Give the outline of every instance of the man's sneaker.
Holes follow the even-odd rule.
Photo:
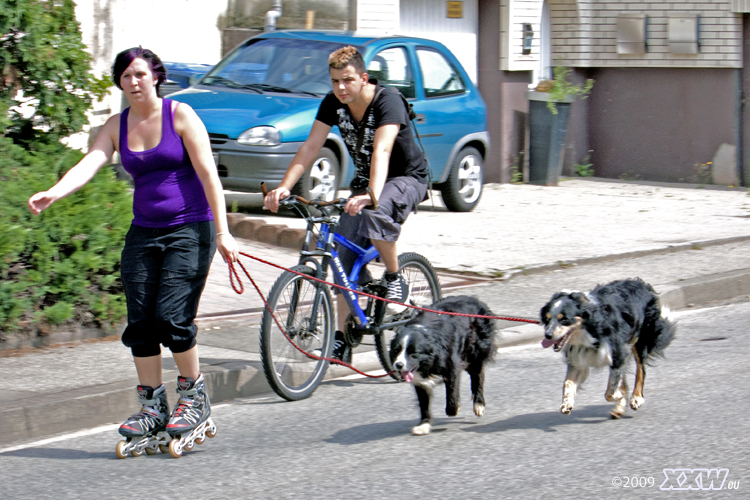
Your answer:
[[[343,363],[351,364],[352,353],[351,348],[346,342],[344,336],[343,332],[337,330],[335,333],[335,337],[334,339],[332,357],[339,360],[345,362]]]
[[[410,286],[399,272],[397,273],[394,279],[390,280],[386,274],[385,278],[387,289],[386,299],[401,303],[399,304],[388,302],[386,308],[387,314],[396,314],[402,312],[406,309],[406,306],[400,304],[406,304],[410,294]]]

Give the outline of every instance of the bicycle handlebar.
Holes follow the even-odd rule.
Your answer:
[[[330,201],[316,200],[310,201],[299,195],[294,195],[293,199],[288,199],[287,203],[283,202],[287,200],[282,200],[279,204],[288,204],[296,201],[303,204],[316,207],[316,208],[330,206],[334,206],[343,210],[347,200],[342,198]],[[372,208],[377,211],[379,207],[378,201],[369,185],[366,189],[372,203]],[[264,199],[268,194],[268,190],[265,182],[261,182],[261,189]]]

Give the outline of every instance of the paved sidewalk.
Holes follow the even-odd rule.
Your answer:
[[[523,185],[487,185],[480,205],[471,213],[448,213],[438,201],[423,203],[418,214],[411,215],[399,244],[399,252],[412,251],[423,254],[442,272],[441,282],[449,287],[465,284],[462,276],[491,278],[503,286],[471,288],[470,292],[489,302],[496,314],[535,318],[539,308],[552,293],[563,288],[588,289],[596,283],[639,275],[653,284],[666,304],[678,308],[750,294],[750,198],[744,189],[720,190],[588,180],[568,180],[555,187]],[[10,382],[10,389],[0,393],[0,446],[96,424],[118,422],[136,409],[134,386],[137,382],[128,349],[112,338],[40,350],[26,350],[19,356],[0,355],[0,377]],[[243,338],[228,338],[228,331],[248,328],[248,335],[261,307],[260,299],[244,277],[245,293],[238,296],[229,285],[227,266],[216,256],[199,309],[201,362],[214,402],[268,391],[255,349],[242,346]],[[244,252],[287,267],[296,264],[298,252],[288,247],[296,243],[304,225],[302,220],[268,215],[234,216],[231,230],[237,234],[262,220],[266,229],[243,233],[261,240],[238,239]],[[540,340],[542,331],[536,325],[520,325],[500,331],[500,347]],[[265,294],[281,271],[243,258],[247,268]],[[379,368],[374,352],[357,352],[354,364],[365,371]],[[176,379],[175,365],[167,352],[164,360],[165,380]],[[329,371],[329,376],[347,375],[352,372],[339,367]]]

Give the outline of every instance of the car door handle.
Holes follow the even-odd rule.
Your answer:
[[[422,123],[426,123],[426,118],[424,113],[417,113],[416,116],[416,120],[415,118],[416,123],[420,124]]]

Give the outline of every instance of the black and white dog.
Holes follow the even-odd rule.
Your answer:
[[[551,299],[540,311],[544,332],[543,348],[554,346],[555,351],[562,351],[568,366],[560,411],[567,415],[573,410],[577,386],[584,382],[591,368],[610,367],[610,375],[605,397],[608,401],[616,403],[610,414],[613,418],[619,418],[626,410],[628,387],[624,377],[626,365],[632,354],[635,358],[636,368],[635,386],[630,401],[630,407],[635,411],[644,404],[643,389],[645,374],[645,365],[651,356],[663,356],[664,350],[675,337],[676,323],[668,318],[668,310],[660,308],[658,297],[651,286],[640,279],[615,281],[606,285],[599,285],[587,293],[565,291],[554,294]]]
[[[431,432],[430,400],[434,386],[442,380],[446,388],[446,415],[456,417],[460,406],[460,375],[464,369],[470,374],[474,414],[482,416],[485,409],[483,390],[484,376],[484,364],[493,358],[494,320],[486,318],[477,318],[421,312],[399,330],[390,345],[390,358],[395,370],[400,374],[401,379],[414,385],[421,413],[420,424],[412,428],[413,435],[425,435]],[[452,296],[432,304],[431,310],[483,316],[493,315],[488,307],[476,298],[467,296]]]

